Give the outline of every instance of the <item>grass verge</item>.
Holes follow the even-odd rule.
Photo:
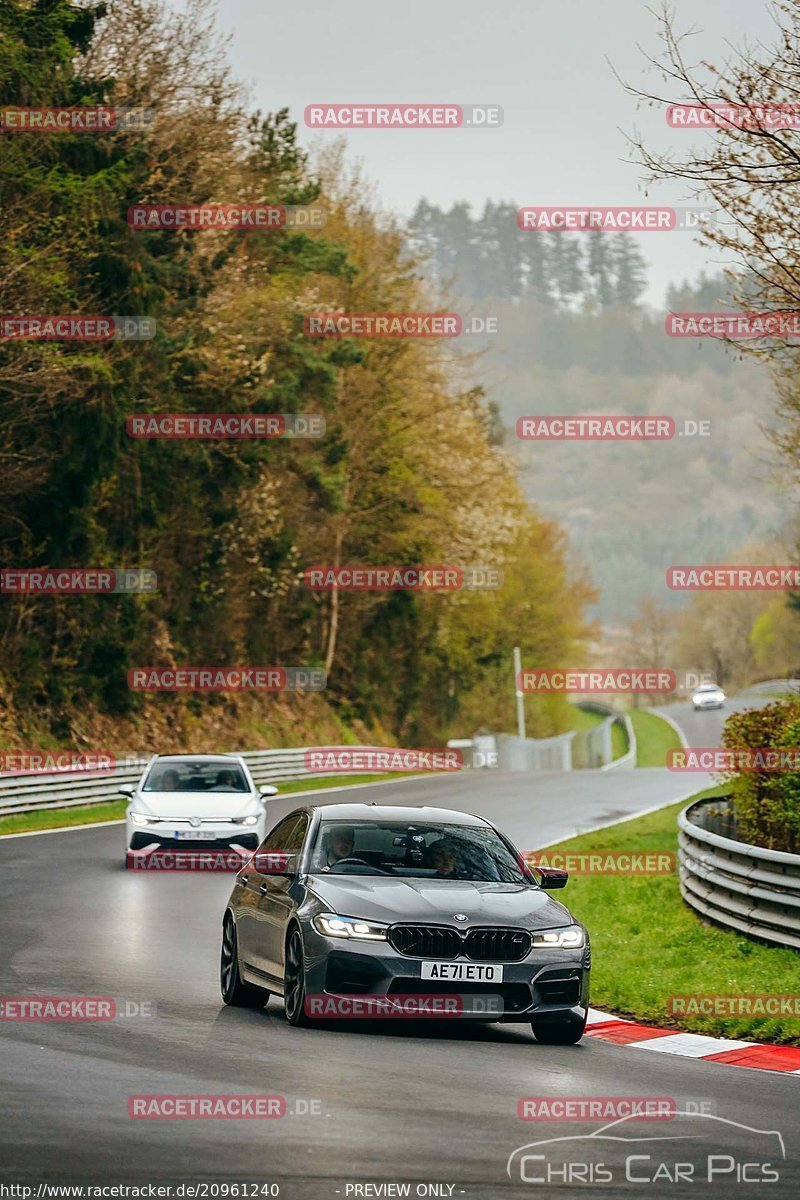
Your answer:
[[[0,837],[6,834],[77,826],[98,822],[118,820],[124,817],[128,801],[121,799],[92,805],[61,809],[43,810],[0,818]],[[373,783],[391,779],[403,779],[404,775],[395,773],[368,775],[334,776],[313,780],[303,779],[278,783],[280,796],[298,792],[338,786],[348,786],[361,783]]]
[[[601,713],[581,708],[576,705],[572,705],[570,716],[570,728],[579,731],[583,731],[588,730],[600,724],[605,718]]]
[[[680,748],[681,743],[677,733],[668,722],[655,714],[641,710],[632,709],[627,712],[633,726],[637,742],[637,767],[664,767],[666,763],[666,755],[668,750]]]
[[[794,951],[755,942],[739,934],[703,922],[681,898],[676,874],[661,876],[571,876],[564,898],[574,915],[588,926],[592,940],[592,1005],[665,1028],[756,1041],[800,1045],[800,1017],[671,1017],[667,1010],[669,996],[684,994],[800,994],[800,956]],[[561,842],[547,852],[677,851],[677,816],[684,802],[642,817]],[[694,797],[722,794],[723,788],[713,788]]]

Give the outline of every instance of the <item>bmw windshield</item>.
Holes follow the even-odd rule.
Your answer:
[[[423,822],[413,824],[327,820],[320,823],[311,855],[311,871],[335,874],[375,875],[501,883],[526,884],[531,882],[521,863],[494,830],[483,826],[442,825]]]

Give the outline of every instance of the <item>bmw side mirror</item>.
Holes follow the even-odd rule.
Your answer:
[[[129,798],[133,798],[135,791],[134,786],[125,784],[118,787],[118,792],[123,795]]]
[[[292,877],[297,875],[297,855],[293,853],[274,851],[257,851],[252,857],[248,865],[262,875]]]
[[[539,886],[543,889],[548,890],[554,890],[562,888],[566,886],[569,877],[567,871],[553,868],[537,868],[540,880]]]

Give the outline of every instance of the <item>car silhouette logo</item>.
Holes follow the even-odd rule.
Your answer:
[[[199,828],[201,825],[201,818],[195,816],[190,819],[190,824],[192,828]]]
[[[454,920],[461,922],[464,922],[468,920],[468,915],[461,913],[455,913],[454,916]]]

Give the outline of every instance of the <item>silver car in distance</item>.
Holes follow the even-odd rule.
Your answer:
[[[721,688],[715,684],[705,684],[698,687],[693,693],[691,699],[694,711],[701,711],[709,709],[718,709],[723,707],[726,697]]]
[[[277,823],[238,875],[224,914],[220,971],[222,998],[227,1005],[263,1007],[270,995],[282,996],[287,1020],[298,1027],[329,1016],[412,1015],[393,1011],[403,996],[422,1003],[418,1016],[459,1015],[494,1021],[529,1022],[538,1041],[563,1044],[578,1042],[584,1032],[589,1000],[590,948],[586,929],[544,889],[565,886],[567,873],[553,870],[532,872],[505,836],[484,818],[444,809],[378,806],[373,804],[327,804],[299,808]],[[458,1004],[449,1011],[424,1011],[432,996]],[[370,996],[383,1007],[378,1012],[365,1012]]]

